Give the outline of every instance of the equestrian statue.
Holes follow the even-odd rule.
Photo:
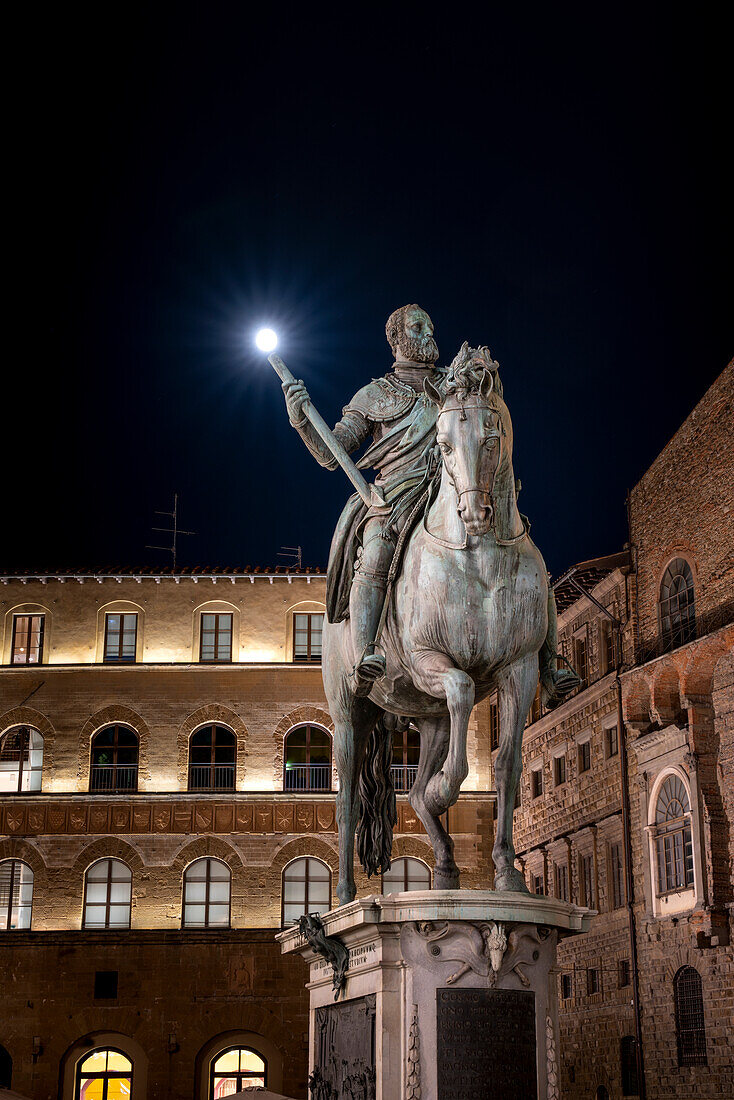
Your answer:
[[[417,304],[397,309],[388,320],[385,333],[394,357],[393,369],[356,392],[332,432],[314,409],[302,381],[294,378],[277,355],[269,358],[282,380],[289,419],[318,463],[331,470],[341,465],[356,487],[336,527],[329,560],[322,660],[324,685],[334,728],[334,752],[340,782],[337,800],[340,864],[337,893],[342,904],[356,897],[353,869],[354,840],[368,876],[389,869],[396,809],[390,769],[393,733],[411,724],[420,732],[420,758],[409,800],[435,848],[435,889],[457,889],[460,875],[441,817],[457,800],[468,771],[467,732],[472,707],[497,690],[500,710],[500,744],[495,764],[498,816],[493,854],[496,890],[527,890],[515,863],[512,821],[524,726],[539,680],[546,706],[558,706],[581,682],[572,668],[558,668],[556,608],[542,556],[529,537],[529,522],[519,513],[512,461],[512,425],[496,363],[487,348],[463,345],[448,369],[440,366],[431,318]],[[355,469],[349,455],[370,440]],[[376,469],[374,485],[368,485],[358,470]]]

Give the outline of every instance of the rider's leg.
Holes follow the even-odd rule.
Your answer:
[[[361,554],[356,568],[350,596],[350,617],[355,659],[353,689],[357,695],[367,695],[374,681],[385,673],[385,659],[383,654],[375,648],[376,634],[386,595],[388,574],[395,547],[395,534],[380,517],[368,519],[363,531]]]
[[[539,655],[540,678],[544,703],[551,709],[559,705],[582,683],[581,679],[572,668],[558,668],[557,653],[557,610],[553,588],[549,586],[548,593],[548,627],[547,634]]]

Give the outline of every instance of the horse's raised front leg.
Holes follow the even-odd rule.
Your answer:
[[[339,705],[332,714],[335,724],[333,745],[335,761],[339,778],[339,788],[336,800],[336,814],[339,839],[339,879],[337,887],[337,895],[342,904],[352,901],[356,894],[354,875],[354,840],[360,814],[359,778],[368,740],[380,711],[368,698],[355,698],[348,690],[345,683],[344,691],[340,695]]]
[[[436,860],[434,872],[434,889],[457,889],[459,885],[459,870],[455,862],[453,841],[442,825],[440,818],[432,813],[426,805],[425,798],[426,787],[431,778],[440,771],[448,754],[450,735],[450,721],[448,717],[415,720],[420,733],[420,757],[416,777],[409,796],[409,801],[425,828],[432,845]]]
[[[413,657],[414,679],[417,686],[428,694],[446,701],[450,719],[450,736],[448,750],[444,763],[427,783],[424,799],[427,810],[436,818],[457,801],[462,784],[468,775],[467,742],[468,726],[475,696],[475,688],[472,678],[457,668],[445,654],[435,651],[424,651]]]
[[[513,841],[513,815],[517,787],[520,780],[522,765],[522,740],[526,719],[538,684],[538,656],[533,653],[500,671],[497,679],[500,713],[500,732],[499,749],[495,763],[495,781],[498,803],[497,826],[493,854],[495,869],[494,889],[528,892],[523,876],[515,867],[515,851]]]

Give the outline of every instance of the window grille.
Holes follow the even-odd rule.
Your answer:
[[[664,649],[671,649],[685,644],[695,637],[695,602],[692,572],[688,562],[681,558],[676,558],[667,567],[661,582],[659,603],[660,625]]]
[[[15,665],[32,665],[42,663],[45,615],[15,615],[13,622],[12,656],[11,663]]]
[[[283,870],[282,911],[282,923],[285,925],[298,920],[300,916],[315,912],[325,912],[331,908],[331,874],[329,868],[322,861],[312,857],[295,859]]]
[[[137,624],[138,618],[137,613],[107,613],[105,619],[104,662],[109,663],[117,663],[134,662],[136,657]]]
[[[90,784],[90,792],[101,793],[127,793],[137,791],[139,742],[136,732],[125,726],[116,724],[99,731],[93,737],[91,749]]]
[[[286,737],[284,748],[284,791],[331,791],[331,739],[328,733],[317,726],[303,725],[292,729]]]
[[[533,893],[537,895],[545,895],[544,877],[542,874],[533,875]]]
[[[236,760],[236,741],[234,733],[225,727],[218,725],[207,725],[194,733],[190,739],[189,754],[189,791],[231,791],[235,789]]]
[[[605,672],[607,673],[615,669],[617,663],[616,640],[617,636],[614,624],[607,620],[602,624],[602,635],[603,655]]]
[[[200,661],[204,663],[209,662],[232,662],[232,627],[233,617],[231,613],[202,613],[201,620]]]
[[[410,791],[416,778],[420,754],[420,734],[414,727],[408,727],[393,733],[391,774],[395,791],[400,794]]]
[[[684,966],[674,976],[674,990],[675,1016],[679,1066],[707,1065],[705,1026],[701,976],[694,967]]]
[[[294,618],[294,661],[301,663],[320,663],[322,654],[322,634],[324,617],[323,613],[295,613]]]
[[[589,662],[588,638],[585,633],[582,636],[574,638],[574,663],[577,672],[583,682],[583,687],[588,683],[590,669]]]
[[[607,758],[611,758],[619,754],[619,737],[618,728],[616,725],[606,729],[606,752]]]
[[[94,1097],[100,1100],[111,1100],[115,1098],[130,1097],[132,1089],[133,1064],[127,1056],[114,1049],[98,1049],[89,1053],[81,1062],[77,1071],[76,1094],[77,1100]]]

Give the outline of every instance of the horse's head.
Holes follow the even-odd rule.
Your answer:
[[[495,390],[497,364],[486,347],[472,349],[465,342],[452,364],[441,393],[428,379],[425,383],[425,392],[439,407],[437,422],[437,442],[442,454],[444,468],[457,493],[459,514],[469,535],[482,535],[488,532],[493,522],[495,478],[502,459],[506,433],[501,409],[505,404]]]

